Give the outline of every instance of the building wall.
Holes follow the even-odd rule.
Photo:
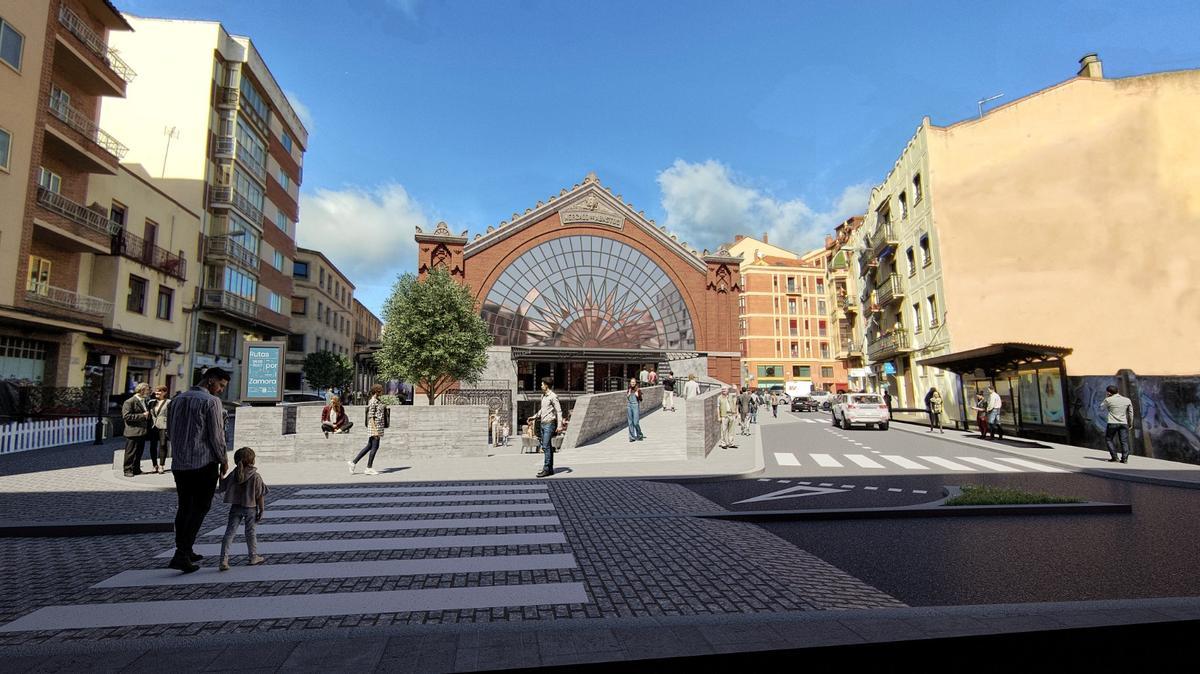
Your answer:
[[[302,372],[304,356],[321,350],[332,351],[353,361],[354,355],[355,317],[354,308],[357,303],[353,297],[354,286],[344,274],[321,254],[316,251],[301,248],[296,251],[296,261],[308,263],[308,279],[294,278],[293,298],[297,299],[304,298],[306,306],[303,313],[292,313],[291,330],[293,335],[304,335],[304,351],[288,351],[285,371],[293,373]],[[332,312],[327,323],[325,314]],[[300,302],[294,302],[298,312]]]
[[[1026,341],[1074,348],[1066,363],[1071,375],[1110,375],[1125,367],[1141,375],[1192,374],[1200,372],[1200,350],[1195,349],[1195,335],[1200,332],[1200,275],[1193,261],[1200,242],[1200,115],[1200,69],[1111,80],[1077,78],[990,112],[983,118],[929,131],[931,166],[936,182],[935,214],[946,279],[947,304],[955,315],[954,349],[961,350],[999,341]]]

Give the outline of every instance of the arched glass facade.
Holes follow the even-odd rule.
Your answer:
[[[695,350],[695,338],[691,317],[678,288],[658,265],[634,248],[613,239],[597,236],[578,235],[555,238],[527,251],[505,269],[487,294],[481,313],[497,345],[630,349]]]

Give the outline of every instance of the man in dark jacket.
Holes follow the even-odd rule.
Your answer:
[[[149,391],[149,385],[145,383],[138,383],[134,393],[122,406],[122,416],[124,423],[124,430],[123,434],[126,439],[123,467],[124,476],[133,477],[142,473],[141,462],[146,440],[151,426],[151,415],[150,408],[146,401],[146,397]]]

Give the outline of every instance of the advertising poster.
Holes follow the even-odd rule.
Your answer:
[[[1039,399],[1038,380],[1036,372],[1021,372],[1019,376],[1019,402],[1021,419],[1023,423],[1042,424],[1041,405]]]
[[[1065,417],[1064,402],[1059,372],[1055,370],[1038,370],[1041,398],[1041,407],[1043,423],[1047,425],[1065,426]]]
[[[249,401],[276,401],[281,398],[282,386],[282,344],[274,343],[248,345],[245,361],[245,399]]]

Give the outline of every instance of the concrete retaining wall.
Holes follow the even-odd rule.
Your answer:
[[[686,423],[687,453],[689,459],[706,458],[720,439],[717,399],[720,394],[720,387],[714,387],[694,398],[688,399],[685,404]]]
[[[347,434],[331,434],[327,439],[320,427],[321,407],[299,406],[297,410],[296,434],[283,435],[283,407],[243,407],[238,410],[233,448],[251,446],[260,459],[276,462],[297,462],[343,460],[352,458],[367,442],[368,435],[365,422],[366,406],[346,406],[346,414],[355,425]],[[489,411],[485,405],[453,406],[414,406],[390,406],[390,426],[381,438],[379,455],[403,459],[435,457],[481,457],[487,454],[487,426]]]
[[[627,425],[627,405],[624,391],[587,395],[576,399],[567,430],[562,445],[562,450],[579,447],[609,434],[614,431]],[[643,398],[639,406],[640,411],[643,416],[662,405],[663,390],[661,385],[642,388]]]

